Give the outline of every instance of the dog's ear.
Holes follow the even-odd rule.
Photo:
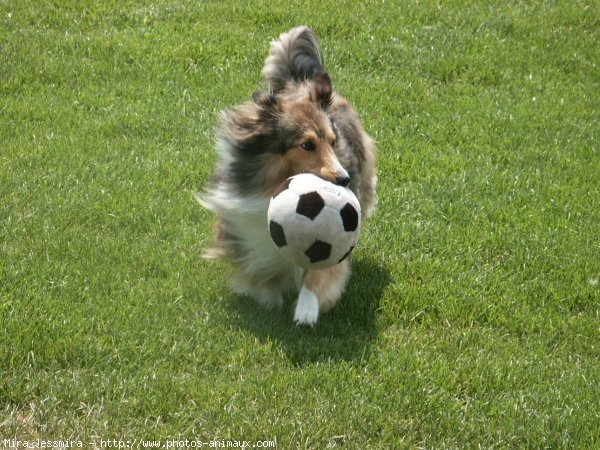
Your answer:
[[[323,72],[316,75],[313,79],[310,95],[311,100],[319,105],[323,109],[327,109],[331,105],[332,101],[332,96],[333,92],[330,78],[327,73]]]
[[[252,95],[252,99],[254,103],[263,108],[269,109],[277,104],[277,98],[272,93],[264,92],[254,92]]]

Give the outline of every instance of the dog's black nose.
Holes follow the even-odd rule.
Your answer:
[[[343,187],[347,187],[348,186],[350,182],[350,178],[347,176],[337,176],[335,180],[336,184]]]

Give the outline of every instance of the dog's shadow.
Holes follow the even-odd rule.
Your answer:
[[[317,361],[344,360],[360,363],[368,356],[371,344],[376,336],[377,328],[376,323],[379,304],[384,292],[390,281],[390,275],[385,267],[371,260],[359,259],[352,262],[353,272],[344,294],[333,310],[319,317],[317,324],[314,328],[296,326],[293,321],[293,300],[287,301],[283,311],[267,311],[256,306],[253,301],[245,297],[234,295],[228,297],[225,303],[233,327],[250,332],[262,342],[268,342],[281,347],[291,362],[296,365]]]

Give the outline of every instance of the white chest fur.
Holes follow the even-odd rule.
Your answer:
[[[207,197],[198,200],[206,207],[219,215],[223,218],[223,225],[230,234],[236,237],[243,250],[244,255],[240,269],[247,275],[258,280],[270,280],[289,276],[291,281],[295,279],[298,269],[282,256],[272,241],[268,231],[267,214],[270,198],[260,197],[243,197],[232,195],[224,190],[216,190],[209,193]]]

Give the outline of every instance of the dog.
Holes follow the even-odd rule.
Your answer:
[[[289,177],[302,173],[312,173],[339,185],[349,187],[359,199],[364,220],[376,206],[376,157],[374,142],[364,131],[357,113],[345,99],[333,91],[330,78],[324,69],[322,52],[314,32],[305,25],[292,29],[271,43],[270,52],[261,73],[267,84],[267,91],[252,93],[252,100],[235,109],[221,113],[221,125],[217,137],[218,158],[213,177],[204,193],[196,197],[202,205],[216,214],[216,230],[213,246],[203,254],[208,259],[224,257],[231,259],[235,268],[232,285],[234,291],[250,297],[266,308],[282,307],[284,293],[294,289],[298,294],[293,318],[297,325],[314,326],[319,315],[331,309],[342,295],[350,274],[350,264],[348,259],[332,267],[316,270],[305,270],[291,264],[280,254],[271,240],[267,227],[267,212],[271,196],[277,187]]]

